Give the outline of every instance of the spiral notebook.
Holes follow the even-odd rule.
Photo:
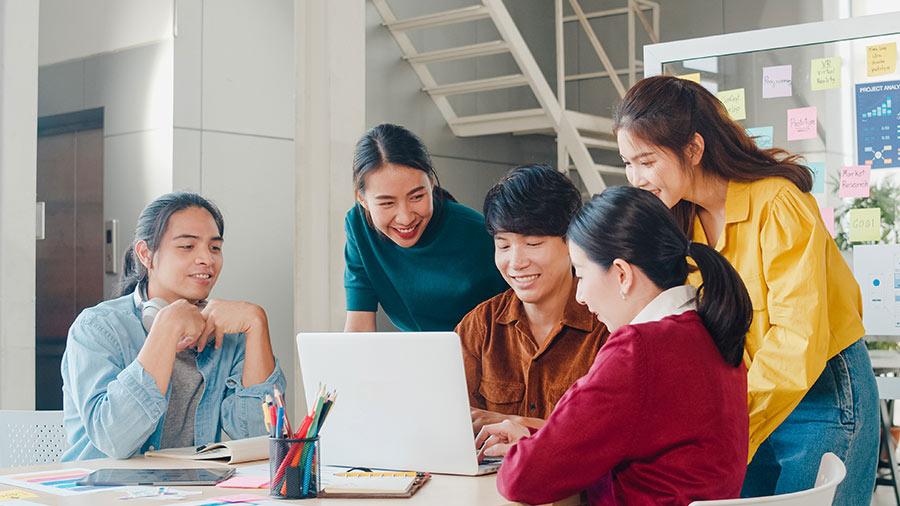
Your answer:
[[[319,497],[394,498],[410,497],[430,479],[430,475],[426,473],[406,472],[352,472],[338,471],[328,465],[321,478],[321,489]]]

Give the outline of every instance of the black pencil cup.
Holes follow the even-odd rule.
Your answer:
[[[270,497],[284,499],[292,499],[313,498],[317,497],[321,484],[320,477],[321,465],[320,442],[319,437],[304,439],[270,438]]]

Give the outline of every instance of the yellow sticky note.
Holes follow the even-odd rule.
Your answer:
[[[881,208],[865,208],[863,209],[851,209],[849,212],[849,238],[850,242],[876,241],[880,241],[881,237]]]
[[[38,497],[38,495],[19,489],[8,490],[0,491],[0,501],[5,501],[19,499],[25,499]]]
[[[841,57],[829,57],[824,58],[812,59],[810,77],[812,91],[817,91],[841,87]]]
[[[724,104],[729,114],[733,120],[741,120],[746,119],[745,100],[745,92],[744,88],[740,88],[731,90],[721,91],[718,94],[719,100]]]
[[[886,44],[867,46],[867,76],[877,76],[894,73],[896,69],[897,53],[897,46],[896,42],[892,42]]]
[[[681,75],[675,77],[687,80],[692,81],[698,84],[700,84],[700,73],[693,73],[689,74]]]

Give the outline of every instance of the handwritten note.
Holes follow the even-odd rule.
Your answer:
[[[745,130],[748,136],[753,137],[759,149],[771,149],[773,146],[773,140],[774,130],[772,126],[764,126],[760,127],[756,127],[746,128]]]
[[[812,170],[814,182],[810,193],[819,194],[824,193],[824,182],[825,162],[808,162],[807,166]]]
[[[787,138],[789,141],[815,138],[817,135],[817,110],[815,106],[803,108],[791,109],[787,110]]]
[[[892,42],[886,44],[867,46],[867,76],[877,76],[894,73],[896,69],[897,53],[897,46],[896,42]]]
[[[788,97],[792,95],[792,65],[780,65],[782,66],[763,67],[762,93],[763,98]]]
[[[700,73],[698,72],[699,73],[694,73],[681,75],[677,76],[678,78],[687,80],[692,81],[698,84],[700,84]]]
[[[732,119],[736,121],[746,119],[745,100],[745,92],[744,88],[737,88],[739,89],[728,90],[719,92],[718,95],[719,100],[723,103]]]
[[[834,208],[827,207],[823,208],[820,208],[821,215],[824,223],[832,238],[836,237],[834,222]]]
[[[841,167],[839,197],[844,198],[853,198],[868,197],[870,192],[870,177],[871,169],[869,165],[861,165],[857,166]]]
[[[811,70],[810,74],[811,90],[817,91],[841,87],[841,57],[828,57],[826,58],[820,58],[811,60]]]
[[[34,498],[39,496],[25,490],[17,489],[8,490],[0,491],[0,501],[8,501],[12,500],[21,499]]]
[[[851,209],[849,212],[849,238],[850,242],[876,241],[880,241],[881,237],[881,208],[865,208],[863,209]]]

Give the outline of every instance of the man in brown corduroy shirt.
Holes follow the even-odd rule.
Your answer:
[[[575,301],[576,285],[564,237],[569,222],[582,203],[580,193],[566,176],[546,165],[515,167],[487,193],[484,206],[485,223],[495,242],[495,265],[512,288],[482,303],[465,316],[455,329],[461,340],[474,428],[476,433],[486,424],[511,419],[525,425],[540,427],[564,392],[589,369],[597,353],[609,334],[605,326],[584,306]]]

